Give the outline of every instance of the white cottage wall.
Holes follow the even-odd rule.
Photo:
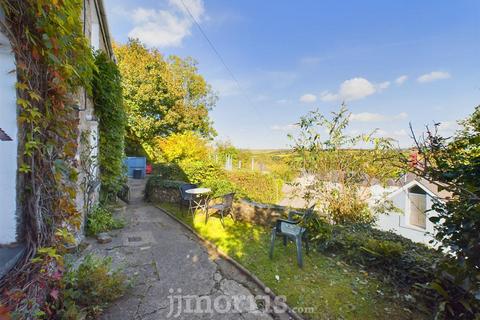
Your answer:
[[[407,191],[401,191],[391,198],[394,205],[401,210],[401,213],[392,212],[388,214],[380,214],[376,223],[376,228],[386,231],[391,231],[415,242],[422,243],[429,246],[435,246],[429,242],[434,239],[432,235],[434,234],[434,224],[427,219],[433,215],[437,215],[437,213],[433,211],[429,211],[433,205],[431,196],[427,195],[427,217],[426,228],[424,229],[411,225],[407,222],[409,221],[407,201],[408,200]]]
[[[0,30],[0,128],[13,140],[9,141],[0,141],[0,244],[8,244],[16,241],[17,227],[17,163],[18,141],[17,109],[16,102],[16,73],[15,58],[8,38]],[[3,13],[0,9],[0,19],[4,19]]]

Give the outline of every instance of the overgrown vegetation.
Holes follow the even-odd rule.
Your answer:
[[[60,318],[66,320],[89,319],[98,319],[106,306],[120,297],[124,294],[127,288],[127,279],[120,269],[112,269],[111,258],[102,258],[92,255],[87,255],[77,268],[70,266],[62,281],[64,286],[63,295],[63,303],[59,313]]]
[[[99,233],[122,228],[125,226],[125,222],[123,220],[113,217],[112,212],[104,206],[100,205],[96,205],[87,217],[86,232],[87,235],[92,236],[96,235]]]
[[[375,131],[350,137],[346,132],[350,119],[350,113],[343,104],[338,112],[333,112],[330,119],[323,115],[317,110],[310,112],[299,120],[300,133],[296,136],[290,136],[293,142],[293,149],[296,155],[297,164],[305,174],[306,186],[294,184],[297,188],[299,195],[303,197],[306,203],[315,203],[321,212],[325,214],[332,223],[370,223],[375,220],[375,216],[379,213],[395,211],[393,205],[383,198],[376,206],[371,206],[367,203],[371,196],[369,187],[375,183],[383,183],[388,179],[398,176],[399,170],[395,165],[398,160],[398,153],[393,148],[391,139],[375,137]],[[362,147],[366,149],[349,150]],[[325,138],[322,136],[325,130]]]
[[[252,171],[233,171],[231,172],[226,172],[225,175],[226,180],[232,183],[239,196],[258,202],[265,203],[270,203],[274,204],[281,200],[282,194],[282,189],[283,181],[275,178],[269,174]]]
[[[452,256],[447,256],[438,263],[436,282],[431,283],[431,288],[437,290],[441,299],[438,311],[439,316],[467,319],[478,318],[480,311],[480,232],[480,166],[480,107],[477,107],[472,115],[466,120],[461,122],[462,128],[452,138],[444,138],[437,133],[438,124],[431,130],[427,126],[427,132],[422,139],[415,139],[417,153],[403,160],[407,167],[416,174],[437,185],[451,194],[450,199],[434,199],[433,210],[438,211],[438,216],[429,219],[436,225],[436,232],[435,236],[441,244],[441,248],[450,252]]]
[[[435,291],[428,287],[429,283],[434,280],[435,270],[435,263],[444,257],[442,253],[393,233],[379,230],[367,225],[356,224],[342,225],[332,225],[320,220],[313,237],[317,242],[319,250],[328,254],[334,254],[350,264],[355,264],[374,272],[381,274],[403,294],[407,294],[422,307],[430,312],[435,308],[438,297]]]
[[[83,33],[81,17],[83,2],[79,0],[48,1],[44,0],[1,0],[0,5],[5,14],[5,20],[0,20],[0,28],[9,38],[16,58],[18,119],[19,125],[19,179],[21,223],[18,240],[26,245],[26,250],[15,271],[10,272],[9,277],[2,279],[2,304],[19,313],[21,317],[31,319],[40,313],[49,314],[48,305],[51,292],[57,289],[59,278],[50,276],[62,268],[61,255],[73,237],[71,232],[80,227],[80,215],[75,206],[77,175],[75,155],[77,150],[78,120],[73,93],[81,91],[81,86],[90,92],[92,74],[94,67],[93,58],[89,44]],[[28,261],[39,253],[41,247],[48,247],[61,258],[49,259],[47,273],[39,274],[44,266],[39,260]]]
[[[124,154],[124,141],[126,121],[126,116],[123,103],[121,77],[117,66],[104,52],[97,52],[95,56],[95,61],[96,69],[94,73],[92,85],[93,91],[93,97],[95,112],[98,118],[98,129],[99,135],[98,148],[99,152],[98,157],[98,163],[100,171],[101,189],[101,201],[106,202],[113,201],[125,182],[123,162]]]

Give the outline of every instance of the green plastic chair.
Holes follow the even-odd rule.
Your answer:
[[[302,246],[302,242],[305,241],[306,251],[309,255],[309,244],[307,236],[307,230],[304,226],[310,221],[313,216],[315,204],[304,213],[296,211],[290,211],[288,215],[288,220],[282,219],[276,220],[275,226],[272,230],[270,247],[269,256],[271,260],[273,258],[273,254],[275,242],[277,236],[282,236],[284,245],[286,246],[289,239],[295,242],[297,254],[297,262],[300,268],[303,268]],[[294,216],[299,216],[300,219],[294,220]]]

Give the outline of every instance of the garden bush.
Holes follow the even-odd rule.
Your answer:
[[[163,176],[161,176],[155,175],[157,176],[153,176],[149,177],[146,184],[144,193],[145,199],[150,200],[154,199],[154,193],[158,191],[160,189],[169,189],[178,190],[181,185],[185,183],[186,182],[181,181],[164,179]]]
[[[63,307],[60,313],[62,319],[76,320],[77,319],[96,319],[103,311],[107,304],[117,299],[123,295],[127,287],[127,280],[125,275],[119,270],[113,270],[111,264],[111,258],[102,258],[91,255],[87,255],[77,268],[70,267],[63,277],[64,292]]]
[[[275,178],[271,175],[253,171],[233,171],[225,173],[226,179],[236,186],[239,197],[243,197],[253,201],[265,203],[276,203],[282,198],[282,191],[283,181],[279,179]]]
[[[114,229],[119,229],[124,227],[125,223],[123,220],[114,218],[111,212],[105,207],[100,205],[96,205],[92,210],[87,217],[86,232],[88,236],[93,236],[99,233],[108,231]]]
[[[187,178],[185,174],[182,170],[177,164],[169,163],[157,163],[152,165],[152,176],[155,176],[159,178],[159,179],[170,180],[187,181]]]
[[[240,193],[237,186],[233,183],[230,181],[225,179],[225,178],[222,178],[218,179],[213,179],[206,181],[202,183],[202,187],[206,187],[211,189],[212,191],[212,195],[215,197],[230,193],[235,192],[237,199],[240,195]]]

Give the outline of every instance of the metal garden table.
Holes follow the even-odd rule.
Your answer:
[[[189,189],[184,192],[190,194],[193,196],[189,206],[189,212],[193,215],[194,215],[196,210],[201,210],[206,213],[207,212],[209,197],[211,190],[210,188],[192,188],[194,189]]]

